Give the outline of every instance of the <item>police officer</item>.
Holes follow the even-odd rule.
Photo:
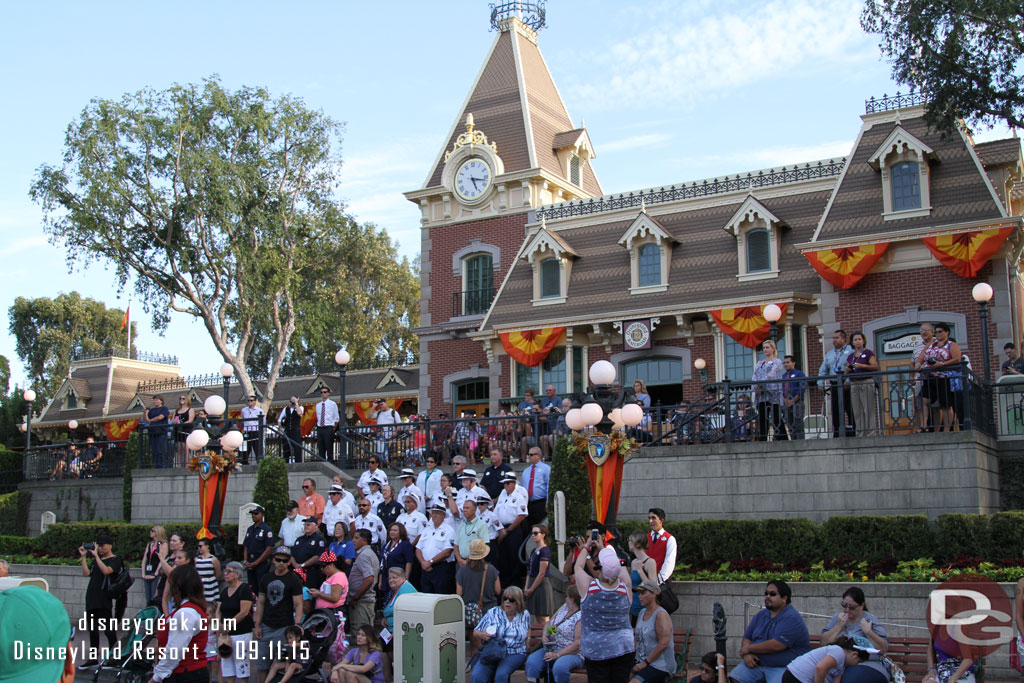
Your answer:
[[[428,593],[448,594],[454,592],[455,584],[455,559],[454,555],[455,533],[451,526],[445,523],[445,509],[442,504],[435,502],[430,507],[431,520],[421,533],[416,546],[416,557],[422,571],[420,579],[422,591]]]
[[[252,525],[247,529],[243,543],[243,564],[247,570],[247,580],[254,594],[258,593],[260,581],[268,572],[270,568],[269,559],[273,551],[274,545],[273,530],[264,520],[265,511],[263,507],[257,506],[250,511]]]
[[[297,539],[292,548],[292,567],[297,568],[303,568],[306,572],[305,585],[310,588],[319,588],[323,582],[323,575],[320,565],[319,557],[326,549],[326,543],[319,531],[316,517],[309,516],[303,519],[304,534]]]
[[[498,534],[498,554],[496,562],[502,586],[516,585],[525,573],[525,567],[519,557],[519,548],[523,539],[523,524],[526,520],[528,508],[528,497],[525,489],[518,485],[516,476],[512,471],[502,476],[501,483],[504,489],[496,501],[494,511],[503,528]]]

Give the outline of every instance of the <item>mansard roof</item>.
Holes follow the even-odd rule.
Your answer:
[[[493,44],[490,53],[453,125],[427,178],[424,187],[440,186],[444,163],[444,152],[451,149],[462,128],[467,114],[473,113],[476,127],[495,143],[506,173],[539,168],[561,178],[566,178],[566,171],[558,161],[555,142],[564,143],[565,133],[577,130],[567,110],[536,42],[536,33],[516,19],[504,24]],[[592,195],[603,194],[590,162],[585,160],[581,165],[581,182],[583,190]]]
[[[1020,165],[1022,157],[1021,143],[1020,138],[1015,137],[987,142],[978,143],[973,147],[987,169],[993,166],[1014,165]]]
[[[814,241],[858,238],[884,234],[888,232],[995,219],[1005,215],[987,175],[967,138],[959,132],[946,137],[928,127],[918,110],[902,110],[881,115],[867,115],[853,151],[834,194],[815,232]],[[887,221],[883,219],[883,185],[878,171],[871,167],[870,159],[898,126],[932,149],[937,160],[930,165],[930,215]]]

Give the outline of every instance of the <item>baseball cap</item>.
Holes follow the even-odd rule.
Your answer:
[[[259,514],[265,514],[265,509],[261,506],[256,505],[258,506],[256,506],[250,510],[250,515]]]
[[[288,546],[282,545],[276,547],[273,552],[273,556],[283,555],[289,557],[293,556],[291,550]]]
[[[612,547],[607,546],[598,553],[598,560],[601,566],[602,575],[607,579],[612,579],[618,577],[620,573],[621,566],[619,562],[618,556]]]
[[[298,502],[294,500],[290,500],[286,508],[286,510],[290,510],[298,508]]]
[[[35,586],[18,586],[0,592],[0,680],[4,683],[29,683],[57,681],[61,676],[65,663],[64,658],[46,657],[47,648],[55,648],[49,652],[57,652],[68,645],[72,631],[67,611],[58,598]],[[43,656],[23,656],[19,659],[14,658],[14,643],[19,640],[29,652],[39,649]]]
[[[380,397],[375,400],[375,403],[386,403],[386,399],[381,397]]]
[[[465,469],[459,477],[459,479],[472,479],[477,480],[478,476],[475,470],[471,469]]]
[[[317,524],[317,518],[314,516],[308,516],[303,519],[303,523],[310,523]]]
[[[114,541],[113,537],[107,534],[100,534],[96,539],[96,544],[108,544],[113,545]]]
[[[640,587],[641,587],[648,591],[652,592],[655,596],[660,595],[661,590],[659,586],[655,583],[649,580],[645,580],[641,582]]]

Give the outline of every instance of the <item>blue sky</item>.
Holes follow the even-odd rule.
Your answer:
[[[16,296],[51,296],[73,290],[122,308],[128,297],[117,294],[111,270],[96,266],[69,274],[62,247],[48,244],[41,230],[41,212],[26,195],[37,166],[60,161],[65,128],[93,97],[114,98],[149,86],[158,89],[219,74],[226,87],[265,86],[275,95],[291,93],[346,124],[340,197],[358,219],[384,226],[406,256],[419,251],[419,211],[400,194],[420,187],[493,41],[487,2],[182,2],[22,3],[7,6],[0,51],[7,105],[0,109],[5,151],[0,171],[0,304],[5,312]],[[873,37],[860,31],[860,1],[806,0],[643,2],[592,0],[548,0],[548,27],[540,32],[540,45],[575,124],[584,118],[597,154],[595,167],[606,192],[618,192],[847,154],[858,130],[865,97],[896,91]],[[177,313],[163,339],[150,329],[148,317],[135,302],[132,316],[139,324],[141,349],[178,355],[186,374],[214,372],[222,362],[201,327]],[[25,377],[3,322],[0,353],[11,359],[16,381]],[[1002,129],[981,134],[981,140],[1007,136]]]

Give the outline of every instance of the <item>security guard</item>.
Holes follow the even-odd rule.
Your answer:
[[[445,523],[445,508],[439,503],[435,503],[430,506],[431,520],[421,533],[416,546],[416,557],[422,570],[421,579],[422,592],[429,593],[448,594],[454,592],[455,584],[455,558],[453,553],[455,542],[455,533],[451,526]]]
[[[306,570],[305,586],[311,588],[319,588],[323,582],[323,575],[320,565],[319,557],[326,549],[326,542],[319,532],[316,516],[308,516],[303,521],[304,534],[297,539],[292,548],[292,567],[297,568],[302,568]]]
[[[519,549],[523,539],[523,524],[527,518],[528,497],[524,488],[518,486],[516,476],[512,471],[502,476],[501,483],[504,489],[495,503],[494,510],[498,520],[504,527],[498,537],[498,555],[495,563],[498,570],[502,586],[516,585],[525,573],[525,567],[519,557]]]
[[[243,543],[243,563],[247,570],[247,579],[253,594],[258,594],[260,581],[270,570],[270,559],[274,546],[273,530],[264,520],[265,511],[263,507],[257,506],[250,511],[252,525],[247,529]]]

